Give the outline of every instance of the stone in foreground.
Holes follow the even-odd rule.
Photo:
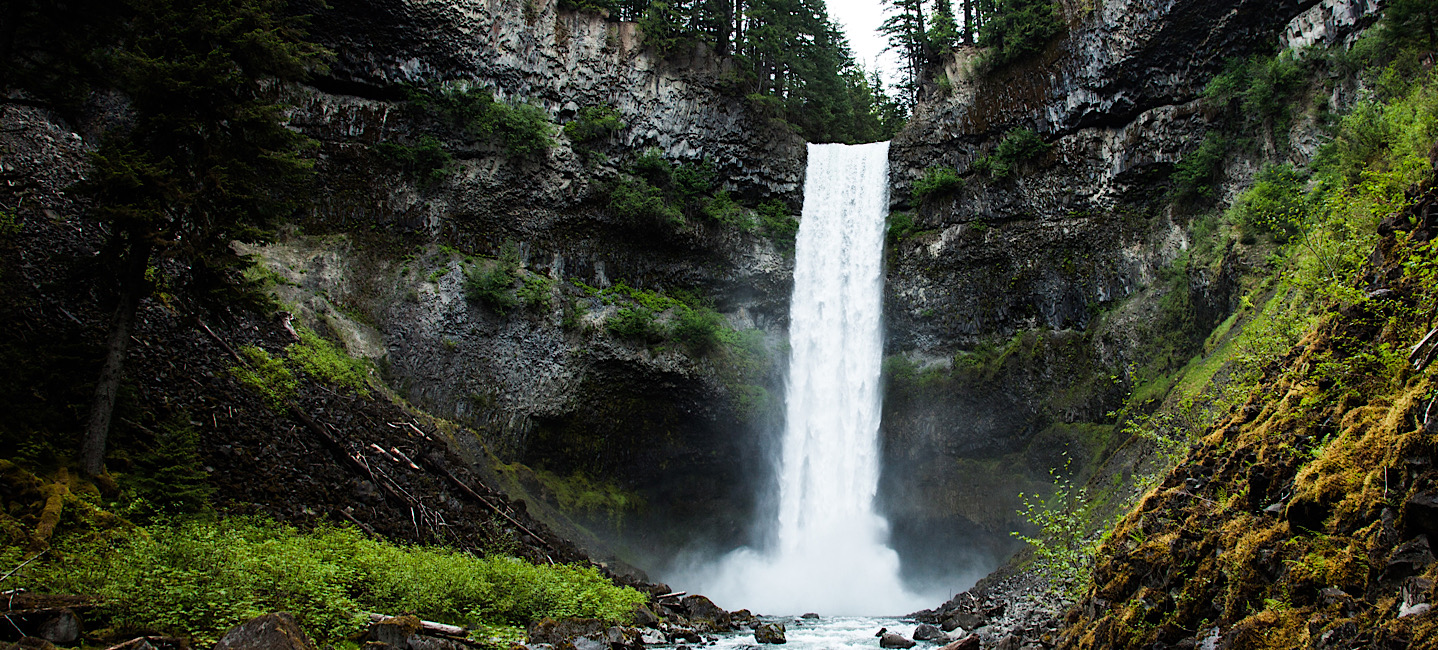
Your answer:
[[[300,627],[291,614],[286,612],[265,615],[249,620],[230,629],[215,646],[213,650],[315,650],[316,646]]]

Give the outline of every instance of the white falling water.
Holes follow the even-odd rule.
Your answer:
[[[924,607],[926,602],[905,590],[899,579],[899,556],[886,546],[888,523],[872,509],[879,476],[880,369],[882,358],[883,243],[888,200],[887,142],[853,146],[810,144],[802,219],[797,237],[790,333],[792,350],[786,399],[787,419],[780,458],[777,545],[765,553],[744,547],[728,555],[699,580],[702,591],[722,606],[748,608],[764,614],[901,615]]]

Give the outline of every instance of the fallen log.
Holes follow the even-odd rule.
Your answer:
[[[459,637],[468,637],[469,631],[467,628],[435,622],[420,620],[420,632],[423,634]],[[386,621],[397,617],[374,613],[367,613],[371,623],[376,623]]]

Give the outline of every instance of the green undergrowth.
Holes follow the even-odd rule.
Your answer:
[[[330,386],[347,390],[366,399],[371,395],[368,382],[369,369],[365,361],[350,356],[340,347],[301,325],[295,327],[301,341],[288,345],[281,354],[274,354],[258,346],[243,346],[237,351],[245,359],[246,365],[230,367],[230,372],[239,381],[260,393],[272,408],[279,410],[296,395],[300,385],[299,372]]]
[[[10,579],[7,584],[41,593],[95,594],[105,599],[101,612],[112,629],[142,629],[192,636],[198,644],[211,644],[228,628],[253,616],[276,611],[292,611],[308,633],[322,640],[339,640],[359,632],[367,623],[366,612],[417,614],[422,618],[493,632],[496,627],[522,626],[544,617],[592,617],[615,623],[629,623],[634,608],[647,600],[639,591],[614,585],[591,567],[534,564],[504,556],[479,557],[443,547],[399,545],[369,538],[351,528],[323,526],[307,532],[257,517],[153,525],[127,532],[77,533],[60,540],[47,554]],[[19,548],[4,548],[0,557],[6,567],[18,565]]]

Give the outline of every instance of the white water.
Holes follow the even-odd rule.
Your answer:
[[[697,579],[698,589],[724,608],[747,608],[764,614],[901,615],[925,607],[926,601],[907,591],[899,579],[899,556],[887,546],[888,523],[872,509],[879,476],[880,369],[882,358],[883,243],[888,200],[887,142],[862,145],[809,145],[803,214],[797,237],[790,333],[792,350],[786,400],[787,418],[780,459],[776,547],[760,551],[744,547],[729,554]]]

